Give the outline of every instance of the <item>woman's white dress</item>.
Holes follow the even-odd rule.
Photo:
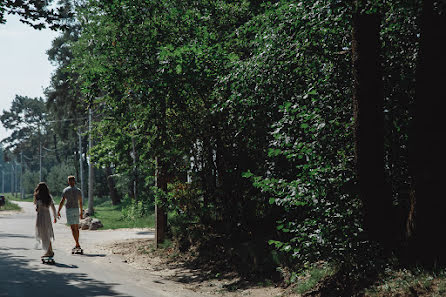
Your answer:
[[[44,250],[48,250],[52,238],[54,241],[54,235],[51,218],[49,210],[51,208],[54,215],[56,215],[56,211],[53,200],[51,198],[51,202],[49,206],[45,206],[39,199],[36,203],[37,216],[36,223],[36,239],[42,243],[42,247]]]

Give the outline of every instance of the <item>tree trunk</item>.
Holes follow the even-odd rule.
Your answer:
[[[135,137],[133,135],[132,137],[132,152],[133,166],[132,181],[133,191],[133,195],[134,199],[137,199],[138,195],[138,174],[137,161],[139,158],[137,152],[135,141]]]
[[[163,204],[167,201],[161,201],[161,203],[156,203],[155,208],[156,220],[155,224],[156,232],[155,239],[157,247],[160,243],[164,242],[165,237],[167,229],[167,214]],[[156,158],[155,186],[165,192],[167,192],[167,169],[164,163],[160,158]]]
[[[61,163],[60,155],[59,155],[57,143],[57,135],[55,132],[53,135],[54,149],[56,157],[57,162],[60,163]]]
[[[109,189],[112,205],[117,205],[121,203],[121,198],[118,193],[113,176],[112,175],[112,170],[110,166],[106,166],[105,169],[107,182]]]
[[[364,227],[371,239],[385,244],[389,244],[392,232],[389,231],[391,227],[390,217],[392,208],[391,199],[385,182],[384,159],[384,128],[383,105],[384,101],[382,75],[380,61],[380,40],[379,36],[381,19],[379,15],[373,14],[356,14],[353,18],[352,47],[353,71],[354,84],[353,93],[354,126],[356,171],[359,184],[359,194],[363,204]]]
[[[415,223],[412,241],[412,254],[418,260],[425,264],[446,263],[445,244],[442,234],[445,226],[444,213],[446,206],[446,199],[444,199],[444,185],[446,164],[443,150],[444,134],[444,111],[446,107],[446,96],[444,90],[444,84],[446,80],[446,47],[445,43],[446,37],[446,16],[434,11],[434,0],[423,1],[419,50],[417,66],[414,123],[414,149],[411,159],[411,169],[413,181],[415,211],[416,215],[414,219]]]
[[[88,213],[90,216],[94,215],[94,167],[91,158],[90,158],[88,166],[89,166],[89,171],[88,192]],[[93,150],[92,149],[93,144],[92,133],[92,111],[90,106],[89,111],[89,151]]]

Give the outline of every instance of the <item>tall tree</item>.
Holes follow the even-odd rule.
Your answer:
[[[12,103],[10,110],[4,110],[0,117],[1,122],[5,128],[12,131],[11,135],[2,140],[6,149],[14,150],[21,149],[25,146],[34,146],[34,152],[40,140],[40,136],[46,134],[48,125],[47,121],[48,115],[43,98],[31,98],[24,96],[16,95]]]
[[[446,263],[446,256],[444,252],[446,244],[443,238],[439,236],[444,228],[444,219],[443,211],[446,207],[443,184],[446,177],[445,171],[446,165],[446,159],[443,151],[444,135],[443,113],[446,107],[446,97],[443,86],[446,79],[446,58],[444,54],[446,50],[446,33],[444,29],[446,25],[446,11],[440,1],[424,0],[420,20],[420,37],[416,81],[416,93],[414,113],[414,149],[411,161],[416,211],[413,249],[418,259],[428,263],[438,262]]]
[[[355,147],[356,171],[359,184],[359,194],[363,204],[364,224],[371,238],[381,241],[389,241],[391,234],[386,234],[391,228],[390,218],[392,205],[391,197],[385,182],[384,161],[384,114],[383,105],[384,101],[380,49],[381,45],[380,34],[381,15],[375,14],[358,13],[353,16],[352,51],[354,85],[353,92],[353,100]]]

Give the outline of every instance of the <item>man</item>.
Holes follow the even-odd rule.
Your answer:
[[[67,223],[70,225],[73,237],[75,241],[76,245],[73,249],[73,251],[82,251],[79,242],[79,219],[83,219],[82,208],[82,196],[81,192],[79,188],[75,187],[75,176],[68,176],[68,182],[69,186],[63,190],[62,198],[59,205],[58,212],[58,217],[60,217],[60,211],[66,200],[66,211]]]

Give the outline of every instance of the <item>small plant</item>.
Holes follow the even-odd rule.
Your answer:
[[[314,266],[304,273],[303,277],[297,278],[296,283],[295,289],[296,293],[303,294],[315,288],[317,284],[327,277],[333,275],[335,271],[332,266],[326,265],[318,265]]]

